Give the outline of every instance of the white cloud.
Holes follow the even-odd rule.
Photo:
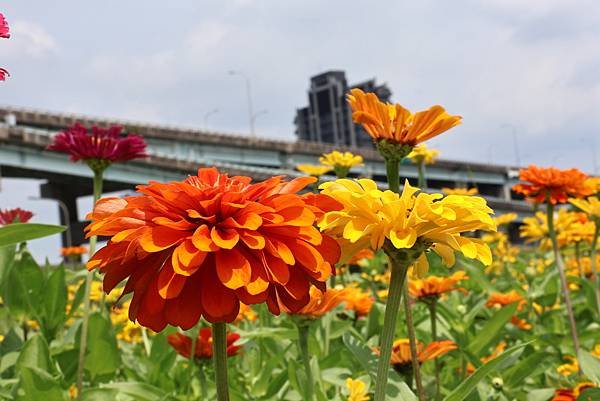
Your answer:
[[[23,55],[35,58],[41,58],[49,53],[56,51],[57,45],[55,40],[42,26],[35,23],[23,20],[18,20],[10,23],[11,35],[10,40],[2,43],[3,47],[6,47],[7,55],[14,56]]]

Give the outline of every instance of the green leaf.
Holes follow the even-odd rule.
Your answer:
[[[145,383],[137,382],[117,382],[104,385],[101,387],[116,390],[120,394],[126,394],[138,401],[159,401],[165,397],[165,392],[157,387]]]
[[[44,302],[42,322],[42,327],[47,337],[50,339],[54,338],[57,330],[65,320],[66,316],[67,294],[67,288],[65,280],[65,271],[62,264],[51,273],[46,283],[44,290]]]
[[[530,377],[532,373],[536,370],[549,355],[548,353],[542,352],[535,352],[525,358],[506,372],[505,377],[505,385],[510,388],[513,388],[520,384],[525,378]]]
[[[580,350],[578,354],[578,360],[581,368],[583,372],[588,378],[591,381],[600,386],[600,359],[593,356],[590,353]]]
[[[62,226],[44,224],[30,223],[14,223],[0,227],[0,246],[3,246],[17,244],[39,238],[50,236],[65,231],[66,227]]]
[[[9,245],[0,247],[0,288],[3,288],[6,279],[8,274],[9,270],[13,263],[16,251],[16,245]]]
[[[42,271],[29,252],[24,252],[21,256],[20,260],[14,262],[9,272],[7,285],[4,288],[4,301],[15,319],[21,320],[27,317],[37,317],[41,304],[41,297],[43,290],[44,276]]]
[[[467,348],[468,351],[478,356],[482,356],[481,353],[501,335],[501,331],[517,310],[518,302],[513,303],[500,309],[491,319],[489,319],[479,331],[474,339]]]
[[[90,375],[92,380],[101,379],[110,379],[121,365],[120,360],[120,355],[117,346],[116,338],[110,321],[98,311],[89,315],[88,338],[88,347],[85,362],[85,369]]]
[[[505,362],[512,357],[512,355],[522,351],[524,347],[530,343],[526,343],[510,348],[497,357],[489,361],[479,368],[456,388],[446,397],[445,396],[444,401],[462,401],[473,391],[479,382]]]
[[[117,390],[108,388],[91,388],[87,389],[84,389],[82,393],[82,397],[81,401],[113,401],[118,400],[119,393]]]
[[[16,362],[16,369],[21,370],[24,368],[35,368],[40,369],[51,374],[57,374],[56,369],[51,359],[48,344],[42,335],[36,334],[30,338],[24,345]]]
[[[72,302],[71,307],[67,316],[66,317],[66,321],[70,318],[78,311],[79,307],[83,301],[83,299],[85,295],[85,280],[86,279],[82,280],[76,292]]]
[[[600,389],[598,388],[590,388],[585,390],[584,390],[577,399],[577,401],[600,401]]]
[[[526,400],[529,401],[548,401],[555,393],[555,389],[551,388],[544,388],[542,389],[538,389],[532,390],[527,393],[527,397]]]
[[[24,367],[21,371],[21,376],[20,387],[22,391],[18,391],[16,400],[21,401],[37,401],[42,400],[63,401],[67,401],[67,396],[60,386],[58,380],[48,373],[40,369],[33,367]]]

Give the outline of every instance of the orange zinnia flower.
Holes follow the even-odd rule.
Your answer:
[[[436,105],[420,112],[412,113],[399,104],[382,103],[374,93],[366,93],[356,88],[351,90],[347,98],[352,110],[353,121],[362,125],[367,132],[375,141],[384,140],[397,144],[403,144],[414,146],[438,135],[460,123],[462,117],[449,115],[442,106]]]
[[[322,316],[326,313],[332,310],[345,301],[346,289],[337,289],[333,288],[322,291],[315,287],[311,287],[310,292],[310,300],[304,307],[297,311],[288,310],[285,305],[281,305],[282,310],[290,314],[303,316],[309,318],[318,318]]]
[[[211,359],[213,355],[213,347],[212,328],[202,328],[199,331],[195,346],[194,354],[196,359]],[[167,340],[172,347],[181,355],[186,358],[189,358],[192,346],[192,338],[181,333],[175,333],[167,336]],[[236,333],[227,334],[227,356],[235,356],[243,346],[237,346],[233,344],[240,338],[240,335]]]
[[[534,165],[530,165],[525,169],[520,169],[520,180],[529,182],[513,186],[514,191],[522,194],[527,198],[536,203],[544,203],[549,200],[553,204],[562,203],[566,203],[569,197],[579,198],[592,194],[590,187],[585,185],[587,175],[576,168],[563,170],[551,167],[547,168],[542,168]]]
[[[505,293],[501,293],[495,292],[491,294],[486,304],[487,307],[502,307],[511,304],[515,302],[519,302],[518,311],[522,310],[526,302],[524,298],[520,294],[514,290],[509,291],[511,292]]]
[[[369,260],[373,259],[375,256],[374,252],[370,249],[368,248],[364,248],[355,253],[351,258],[348,263],[350,265],[358,265],[360,261],[364,259]]]
[[[417,358],[421,364],[422,363],[434,359],[458,348],[455,342],[447,340],[441,341],[433,341],[426,346],[417,340]],[[394,342],[392,351],[391,364],[397,369],[404,367],[406,365],[412,364],[409,339],[399,339]]]
[[[576,387],[567,389],[566,388],[556,389],[554,397],[551,401],[576,401],[583,391],[587,389],[599,387],[597,385],[591,382],[585,382],[577,385]]]
[[[357,317],[360,317],[368,315],[375,301],[374,300],[370,293],[364,292],[360,288],[354,287],[349,287],[345,289],[344,299],[345,305],[345,310],[353,310],[356,314]]]
[[[428,276],[422,279],[410,279],[408,284],[409,286],[409,292],[412,297],[415,298],[439,297],[441,294],[455,290],[457,290],[456,284],[461,281],[469,278],[464,271],[458,271],[449,277],[433,276]]]
[[[78,256],[83,255],[87,253],[87,248],[84,246],[75,246],[71,247],[64,247],[60,249],[60,252],[61,256],[65,257],[72,256]]]
[[[123,293],[133,293],[129,317],[158,332],[168,324],[187,329],[193,327],[202,315],[209,322],[232,322],[238,314],[241,302],[248,305],[266,302],[272,314],[280,314],[279,304],[296,313],[310,301],[309,290],[312,284],[324,290],[326,281],[333,273],[340,254],[337,242],[314,227],[315,221],[326,211],[340,206],[337,202],[326,196],[314,194],[298,195],[299,191],[316,180],[310,177],[298,178],[286,183],[279,176],[251,185],[251,177],[229,177],[213,168],[199,170],[198,175],[189,177],[181,182],[155,183],[138,187],[139,196],[101,199],[88,217],[92,221],[86,229],[88,235],[111,236],[108,245],[97,252],[88,263],[88,269],[98,269],[104,274],[104,289],[108,294],[120,281],[127,280]]]

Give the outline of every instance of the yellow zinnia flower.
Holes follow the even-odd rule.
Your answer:
[[[374,93],[366,93],[356,88],[351,90],[347,98],[352,110],[353,121],[362,125],[367,132],[375,141],[386,140],[390,143],[413,146],[432,138],[459,124],[462,117],[450,115],[442,106],[436,105],[426,110],[414,113],[414,114],[399,104],[382,103]]]
[[[369,401],[370,397],[368,396],[366,383],[358,379],[355,380],[351,378],[347,378],[346,385],[348,389],[349,395],[347,401]]]
[[[427,165],[435,163],[435,159],[439,156],[440,151],[433,149],[428,149],[425,144],[420,144],[422,145],[415,146],[407,157],[415,164],[419,164],[422,163]]]
[[[304,173],[311,176],[317,177],[317,178],[331,171],[331,167],[327,166],[307,164],[300,164],[296,166],[296,169],[303,173]]]
[[[142,341],[141,330],[141,326],[129,319],[128,312],[130,304],[130,301],[126,301],[121,305],[111,308],[110,316],[112,323],[117,329],[117,339],[130,343],[139,343]]]
[[[442,188],[442,192],[447,195],[455,195],[470,196],[477,195],[478,193],[478,189],[474,187],[472,188],[450,188],[444,187],[446,188]]]
[[[353,255],[356,251],[369,247],[374,250],[380,250],[386,242],[390,247],[397,249],[411,249],[419,255],[414,265],[416,276],[424,276],[429,266],[424,251],[430,249],[439,254],[446,266],[452,266],[455,262],[454,252],[459,251],[469,258],[480,260],[485,265],[489,265],[492,260],[491,250],[481,239],[461,236],[461,233],[479,230],[488,231],[495,231],[496,227],[490,215],[493,211],[487,205],[485,200],[479,197],[451,195],[445,197],[440,194],[427,194],[412,186],[406,181],[402,194],[379,190],[375,182],[368,179],[360,179],[354,180],[340,179],[333,182],[324,183],[320,186],[321,192],[333,198],[342,204],[342,210],[326,212],[318,224],[320,229],[338,240],[346,250],[345,255]]]
[[[578,372],[579,372],[579,367],[578,360],[573,356],[568,356],[568,355],[563,358],[570,362],[561,365],[556,369],[558,373],[564,376],[569,376]]]
[[[592,217],[600,218],[600,200],[595,196],[590,196],[586,200],[582,199],[569,199],[569,202],[578,208]]]
[[[494,218],[494,220],[497,226],[508,224],[516,220],[518,216],[516,213],[508,213],[500,215]]]
[[[323,165],[329,166],[334,169],[334,171],[339,178],[344,178],[348,173],[351,168],[363,164],[363,157],[359,155],[355,155],[350,152],[345,152],[343,153],[336,150],[332,152],[322,155],[319,160]]]

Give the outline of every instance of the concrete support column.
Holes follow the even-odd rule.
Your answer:
[[[68,227],[66,231],[61,234],[62,240],[62,245],[66,247],[71,242],[70,246],[80,245],[85,242],[83,230],[87,222],[81,222],[78,220],[77,197],[88,194],[87,191],[81,191],[81,188],[74,188],[70,185],[52,182],[48,182],[40,185],[40,193],[42,198],[56,200],[59,204],[59,208],[60,224]]]

